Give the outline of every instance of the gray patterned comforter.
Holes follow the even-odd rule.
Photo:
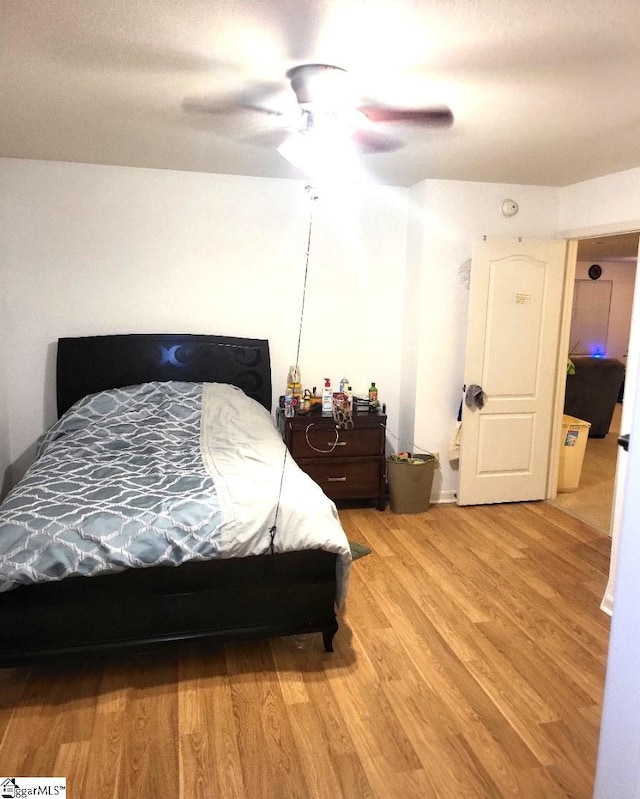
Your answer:
[[[177,565],[190,560],[263,554],[269,550],[271,529],[276,521],[275,551],[322,547],[339,554],[337,602],[345,596],[350,555],[349,546],[333,505],[287,455],[267,410],[230,385],[173,382],[146,384],[102,392],[80,400],[43,436],[35,463],[0,507],[0,592],[24,584],[160,565]]]

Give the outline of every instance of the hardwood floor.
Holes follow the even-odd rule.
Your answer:
[[[415,516],[358,508],[340,511],[349,538],[371,546],[372,554],[353,563],[350,591],[332,654],[323,653],[321,635],[236,644],[211,649],[194,647],[91,664],[0,671],[0,770],[3,776],[66,776],[69,797],[89,799],[158,799],[294,797],[440,799],[519,797],[546,799],[591,797],[610,619],[598,609],[607,578],[610,538],[546,503],[463,508],[443,504]]]

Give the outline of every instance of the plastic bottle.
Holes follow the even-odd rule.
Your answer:
[[[287,381],[287,388],[291,393],[294,399],[294,405],[300,405],[302,396],[302,386],[299,366],[290,365]]]
[[[343,378],[340,382],[340,389],[339,387],[340,392],[346,394],[348,388],[349,382],[347,378]]]
[[[322,411],[331,413],[333,410],[333,400],[331,388],[330,378],[325,378],[325,383],[323,388],[322,401]]]
[[[287,388],[284,400],[284,413],[285,417],[290,418],[295,415],[295,408],[293,402],[293,395],[291,389]]]
[[[352,387],[348,384],[346,391],[347,400],[348,404],[348,408],[349,412],[353,412],[353,396]]]
[[[377,409],[378,405],[378,391],[375,382],[372,382],[368,392],[369,406],[369,411],[374,413]]]

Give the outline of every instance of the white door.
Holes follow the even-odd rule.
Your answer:
[[[545,499],[552,449],[552,432],[567,243],[559,240],[488,239],[477,243],[473,252],[464,382],[468,386],[481,386],[485,399],[483,408],[463,405],[458,504],[463,505]]]

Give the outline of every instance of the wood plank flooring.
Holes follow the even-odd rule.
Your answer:
[[[88,799],[246,799],[311,798],[440,799],[520,797],[546,799],[591,797],[593,783],[610,619],[598,609],[607,579],[610,538],[544,502],[464,508],[444,504],[417,515],[397,515],[363,507],[340,511],[348,537],[372,547],[372,554],[353,563],[349,594],[332,655],[324,652],[320,635],[202,648],[193,647],[90,664],[0,671],[0,773],[4,776],[66,776],[69,797]]]

